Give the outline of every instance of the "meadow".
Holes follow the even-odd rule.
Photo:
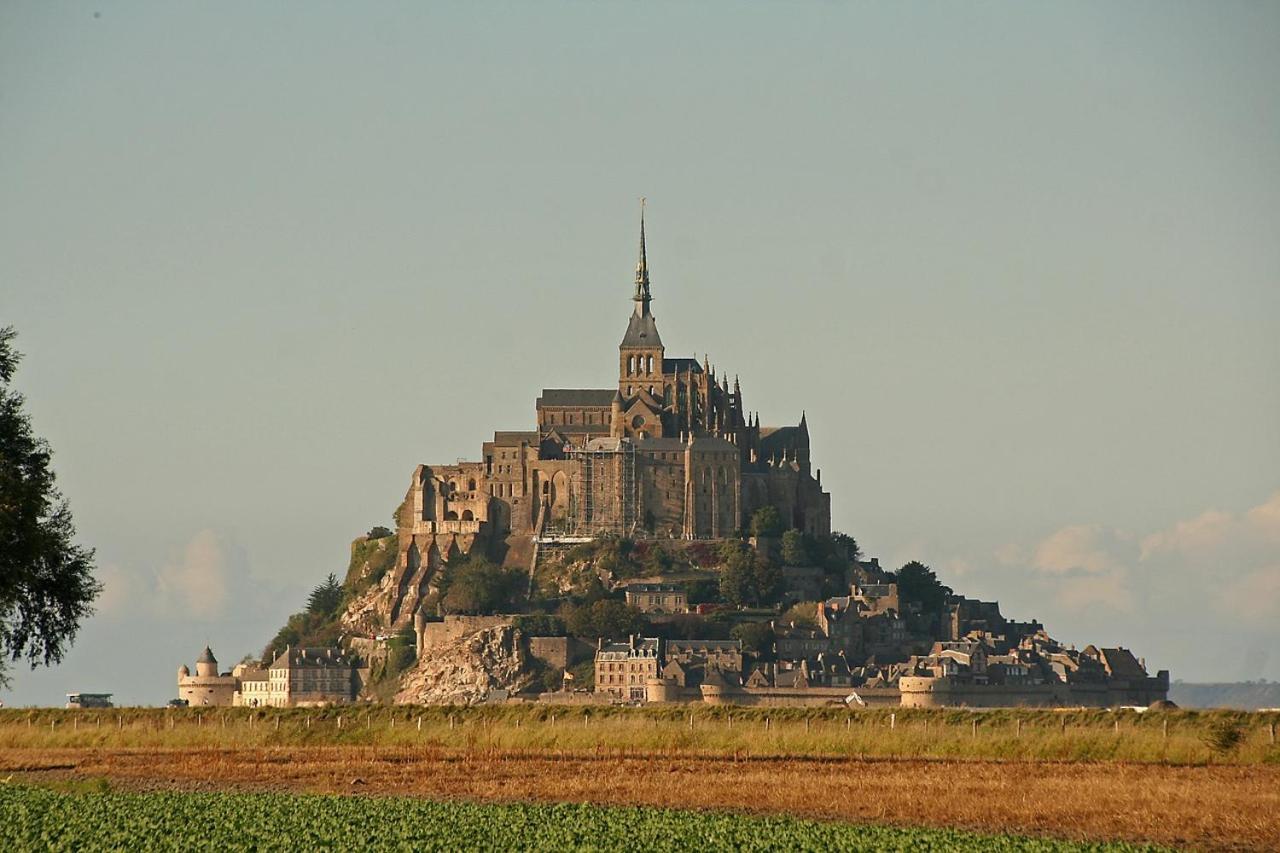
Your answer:
[[[466,708],[361,706],[323,709],[207,709],[7,710],[0,712],[0,778],[15,784],[102,786],[124,793],[356,794],[458,804],[551,805],[561,803],[800,818],[881,830],[926,828],[1088,843],[1117,841],[1214,849],[1280,849],[1280,748],[1274,743],[1277,715],[1224,712],[1013,711],[785,709],[672,706],[637,708],[507,705]],[[872,846],[893,847],[900,836],[884,835]],[[927,836],[910,836],[913,848],[930,849]]]
[[[1222,711],[990,710],[828,709],[673,706],[645,708],[507,705],[466,708],[395,706],[364,706],[318,709],[256,709],[226,708],[63,710],[0,709],[0,747],[172,747],[346,745],[430,746],[511,751],[590,750],[626,755],[704,753],[749,756],[784,755],[965,760],[1110,761],[1197,765],[1218,764],[1280,764],[1279,714]]]

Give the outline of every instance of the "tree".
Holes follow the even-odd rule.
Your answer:
[[[515,589],[515,573],[507,571],[480,556],[472,556],[457,564],[446,575],[447,586],[441,600],[445,613],[478,615],[495,613],[506,605]]]
[[[783,624],[793,624],[797,626],[813,629],[817,627],[817,620],[816,613],[818,602],[808,601],[801,601],[793,605],[782,615],[781,620]]]
[[[806,546],[805,537],[800,531],[792,529],[785,532],[782,537],[782,558],[784,565],[797,566],[809,565],[812,560]]]
[[[772,505],[768,505],[754,512],[751,521],[751,531],[753,536],[760,537],[775,537],[781,534],[786,527],[781,515],[776,507]]]
[[[843,548],[847,554],[847,558],[851,561],[859,560],[863,554],[855,538],[842,532],[837,532],[831,533],[831,539],[833,543]]]
[[[775,564],[755,552],[740,540],[727,540],[721,548],[720,590],[722,598],[737,606],[759,605],[774,602],[780,593],[783,582],[781,571]]]
[[[741,641],[744,653],[749,653],[755,656],[757,660],[764,661],[772,660],[776,636],[773,628],[769,623],[761,622],[740,623],[732,629],[731,636]]]
[[[727,540],[722,547],[722,564],[720,570],[720,592],[723,599],[736,606],[746,606],[755,600],[755,577],[754,556],[748,546],[737,540]]]
[[[616,599],[602,599],[588,604],[568,605],[560,612],[569,635],[590,639],[603,638],[619,639],[645,631],[646,623],[641,613],[637,610]]]
[[[10,346],[15,334],[11,327],[0,329],[0,683],[7,684],[6,662],[27,659],[32,667],[58,663],[73,642],[81,621],[92,613],[92,604],[102,587],[93,577],[93,550],[73,544],[74,526],[68,503],[56,488],[49,444],[34,434],[24,409],[25,397],[9,387],[21,356]]]
[[[385,526],[377,525],[370,529],[370,530],[367,534],[367,539],[373,540],[388,537],[394,535],[392,530],[391,530]]]
[[[938,580],[935,573],[926,565],[917,561],[911,561],[902,566],[895,575],[900,600],[904,605],[910,603],[919,603],[923,613],[935,613],[941,610],[946,599],[954,591]]]
[[[314,588],[308,599],[307,613],[329,617],[335,616],[342,603],[343,595],[343,588],[338,582],[335,574],[330,573],[325,582]]]

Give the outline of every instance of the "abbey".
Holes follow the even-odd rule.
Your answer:
[[[395,586],[391,622],[405,625],[428,593],[439,567],[455,556],[476,549],[511,566],[530,567],[539,543],[614,534],[637,538],[708,539],[741,534],[756,510],[772,504],[787,525],[813,534],[830,533],[829,497],[811,468],[809,430],[803,413],[795,426],[761,427],[758,414],[748,413],[738,379],[715,372],[707,358],[669,357],[654,317],[642,213],[632,309],[618,350],[616,385],[603,389],[544,389],[535,404],[535,429],[499,432],[482,444],[480,461],[418,466],[398,516],[398,557],[390,582]]]

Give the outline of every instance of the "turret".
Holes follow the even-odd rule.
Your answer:
[[[610,435],[614,438],[622,438],[625,434],[625,428],[623,408],[624,402],[620,391],[615,393],[611,405]]]
[[[196,675],[200,677],[218,676],[217,661],[210,649],[207,645],[202,654],[196,663]]]

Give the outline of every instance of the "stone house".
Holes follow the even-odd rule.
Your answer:
[[[667,614],[682,614],[688,612],[687,591],[681,586],[676,584],[656,583],[632,583],[625,587],[626,604],[639,610],[644,613]]]

